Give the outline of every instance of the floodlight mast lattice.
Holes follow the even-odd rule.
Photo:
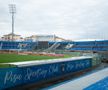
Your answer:
[[[16,5],[14,4],[9,4],[9,11],[12,16],[12,41],[14,41],[14,15],[16,12]]]

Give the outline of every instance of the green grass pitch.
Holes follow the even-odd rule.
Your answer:
[[[34,55],[0,54],[0,63],[8,63],[8,62],[21,62],[21,61],[32,61],[32,60],[47,60],[47,59],[56,59],[56,58],[61,58],[61,57],[54,57],[54,56],[43,56],[41,55],[40,57],[39,55],[33,56]],[[70,57],[67,55],[64,56],[65,59],[66,57]],[[63,58],[63,57],[62,58]]]

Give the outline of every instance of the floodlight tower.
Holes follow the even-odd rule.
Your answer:
[[[12,41],[14,41],[14,15],[16,12],[16,5],[14,4],[9,4],[9,11],[12,16]]]

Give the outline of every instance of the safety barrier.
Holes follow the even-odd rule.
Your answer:
[[[8,88],[14,87],[18,85],[29,84],[34,83],[38,83],[38,82],[47,80],[53,78],[67,74],[79,71],[92,67],[92,58],[86,58],[84,59],[77,60],[72,60],[71,62],[71,60],[52,63],[43,64],[32,66],[21,67],[5,68],[0,68],[0,90]]]

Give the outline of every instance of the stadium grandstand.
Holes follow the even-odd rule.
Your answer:
[[[0,41],[0,50],[15,50],[13,51],[18,50],[24,51],[22,50],[26,51],[30,51],[33,50],[34,45],[36,45],[36,42],[21,42],[17,41],[19,42],[15,41]]]
[[[57,42],[43,41],[31,42],[19,41],[21,42],[17,41],[0,41],[0,50],[7,50],[11,49],[12,50],[16,50],[20,49],[20,47],[23,49],[27,50],[40,49],[66,49],[72,51],[92,51],[97,52],[104,51],[108,51],[108,40],[102,40],[100,41],[86,41],[68,42],[65,41],[61,42]]]
[[[74,50],[77,51],[75,50],[84,51],[85,50],[92,51],[90,50],[95,51],[108,51],[108,40],[103,40],[99,41],[81,41],[77,42],[79,41],[75,42],[70,42],[64,41],[60,42],[56,42],[42,41],[37,41],[37,43],[35,42],[37,45],[38,43],[38,46],[42,45],[47,44],[47,47],[46,48],[53,46],[56,46],[57,49],[66,49],[66,48],[70,50]],[[18,44],[22,44],[20,43],[25,44],[29,44],[30,45],[31,43],[31,46],[34,42],[28,42],[22,41],[24,42],[13,41],[15,42],[7,41],[0,41],[0,45],[1,49],[10,49],[14,48],[15,50],[15,48],[18,49]],[[69,46],[70,44],[71,48],[67,48],[67,44]],[[44,47],[39,47],[41,48],[42,48]]]
[[[74,42],[74,45],[72,49],[71,47],[71,50],[75,50],[76,52],[76,50],[83,51],[108,51],[108,40],[101,40],[99,41],[84,41]]]
[[[62,50],[62,53],[66,50],[70,52],[70,51],[73,52],[87,52],[98,53],[102,59],[104,59],[108,58],[108,40],[99,40],[97,41],[73,41],[75,42],[69,41],[54,42],[48,41],[40,41],[34,42],[20,41],[21,42],[17,41],[0,41],[0,50],[11,50],[26,51],[34,51],[49,52],[56,52],[58,50]]]

